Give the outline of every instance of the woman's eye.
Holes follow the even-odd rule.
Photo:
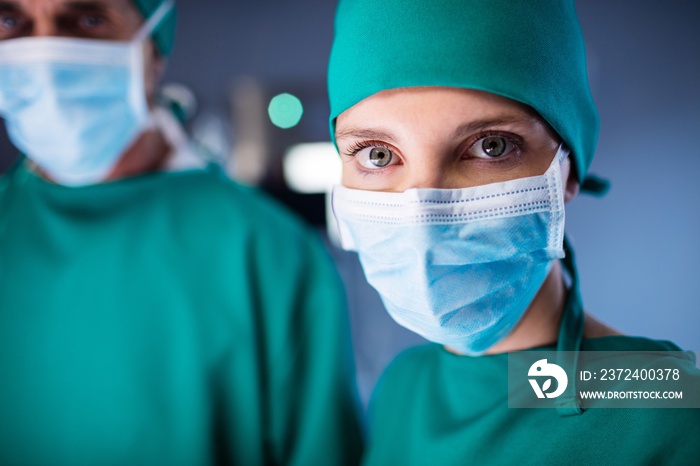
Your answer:
[[[393,151],[388,148],[379,146],[374,146],[372,147],[368,147],[357,153],[355,157],[364,168],[373,169],[383,168],[398,162],[398,157],[394,155]]]
[[[479,139],[469,150],[469,155],[479,158],[490,159],[501,157],[507,155],[515,148],[514,144],[504,137],[496,136],[489,136]]]

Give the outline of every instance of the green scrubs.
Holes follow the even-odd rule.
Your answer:
[[[0,465],[145,465],[270,464],[325,465],[358,463],[361,438],[356,418],[344,298],[339,281],[319,237],[306,230],[297,220],[249,189],[237,186],[217,173],[206,170],[152,174],[105,184],[74,188],[49,184],[20,166],[0,181]]]
[[[446,351],[441,345],[431,344],[407,350],[393,362],[380,379],[371,403],[370,442],[366,465],[436,465],[583,465],[681,465],[700,464],[700,409],[588,409],[577,415],[562,416],[556,409],[508,409],[508,354],[474,357],[460,356]],[[581,351],[681,351],[672,343],[632,337],[610,336],[582,341]],[[700,388],[700,373],[691,360],[672,357],[674,366],[683,369],[684,376],[696,378],[695,386]]]

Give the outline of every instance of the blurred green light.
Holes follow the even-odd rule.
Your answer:
[[[303,114],[303,107],[301,101],[296,97],[288,93],[282,93],[272,98],[268,107],[268,113],[271,121],[274,125],[284,129],[292,128],[298,124]]]

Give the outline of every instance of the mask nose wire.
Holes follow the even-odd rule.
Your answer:
[[[165,0],[147,20],[145,23],[136,34],[133,39],[136,42],[142,42],[150,35],[172,9],[174,5],[174,0]]]

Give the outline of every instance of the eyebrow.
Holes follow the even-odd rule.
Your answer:
[[[104,2],[96,1],[91,1],[77,1],[69,2],[66,6],[68,10],[79,11],[104,11],[108,9],[108,7]]]
[[[87,10],[96,11],[103,11],[109,8],[103,3],[105,2],[94,0],[79,1],[68,2],[66,5],[67,9],[83,11]],[[16,2],[10,1],[0,1],[0,11],[20,11],[21,9],[20,5]]]
[[[20,8],[18,4],[14,2],[0,1],[0,11],[10,11],[12,12],[16,11],[20,11]]]
[[[336,131],[336,140],[348,138],[352,138],[376,140],[382,140],[394,143],[396,139],[390,131],[382,129],[368,129],[355,127],[351,127],[340,131]]]
[[[474,121],[461,125],[454,130],[452,136],[454,138],[460,138],[489,128],[507,125],[518,124],[531,124],[538,121],[537,117],[528,115],[509,115],[500,117]],[[336,132],[336,140],[350,138],[383,140],[389,142],[396,142],[396,139],[391,132],[385,129],[374,129],[354,127],[350,127]]]
[[[452,136],[455,138],[463,137],[472,133],[482,131],[489,128],[508,125],[518,124],[523,125],[525,124],[530,125],[537,121],[536,117],[525,115],[509,115],[495,118],[473,121],[460,126],[455,129]]]

